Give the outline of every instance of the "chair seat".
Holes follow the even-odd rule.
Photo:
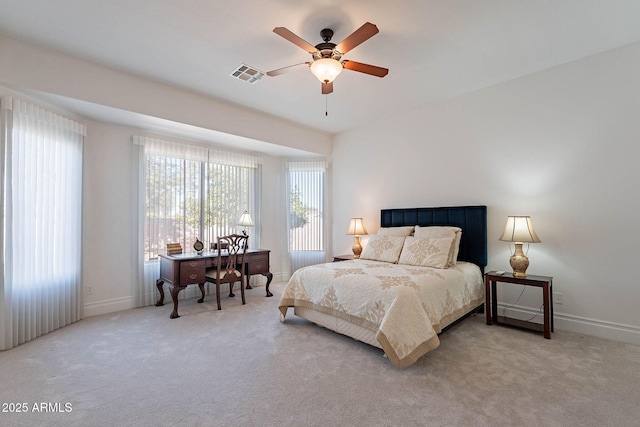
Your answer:
[[[232,272],[227,272],[223,277],[222,275],[221,280],[223,280],[229,278],[229,276],[233,277],[235,275],[238,281],[242,276],[241,272],[237,270],[233,270]],[[212,281],[215,281],[217,277],[217,273],[215,269],[211,270],[209,270],[205,275],[207,279],[212,279]]]

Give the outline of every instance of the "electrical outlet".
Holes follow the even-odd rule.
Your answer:
[[[89,295],[93,295],[93,291],[92,287],[88,286],[87,288],[86,286],[86,294]]]
[[[562,305],[563,303],[564,298],[563,297],[563,293],[555,292],[553,294],[553,301],[555,304]]]

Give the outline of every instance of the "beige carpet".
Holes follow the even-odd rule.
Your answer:
[[[137,309],[86,319],[9,351],[0,352],[0,426],[450,426],[640,426],[640,347],[558,331],[547,341],[539,334],[501,326],[485,326],[483,315],[467,319],[441,336],[441,346],[407,369],[396,371],[380,350],[326,330],[294,317],[290,310],[286,324],[280,324],[277,307],[283,283],[273,283],[274,298],[264,298],[264,287],[247,291],[247,305],[241,306],[239,295],[232,299],[222,296],[223,311],[216,311],[214,294],[203,304],[195,304],[195,299],[180,303],[181,319],[169,320],[170,305]],[[17,404],[26,403],[27,413],[7,413]],[[34,412],[43,402],[48,412]]]

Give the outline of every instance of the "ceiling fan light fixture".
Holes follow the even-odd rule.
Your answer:
[[[341,62],[337,60],[330,58],[323,58],[314,61],[310,66],[311,71],[321,83],[330,83],[343,71],[343,66]]]

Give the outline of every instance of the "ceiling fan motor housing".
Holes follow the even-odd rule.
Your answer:
[[[324,43],[319,43],[314,47],[318,50],[312,54],[314,60],[322,59],[327,58],[334,59],[340,61],[342,54],[335,49],[337,44],[329,42],[332,38],[334,33],[332,29],[324,28],[320,33],[322,40],[323,38]]]
[[[323,41],[325,42],[329,42],[333,36],[334,33],[333,30],[326,28],[322,30],[321,30],[320,34]]]

